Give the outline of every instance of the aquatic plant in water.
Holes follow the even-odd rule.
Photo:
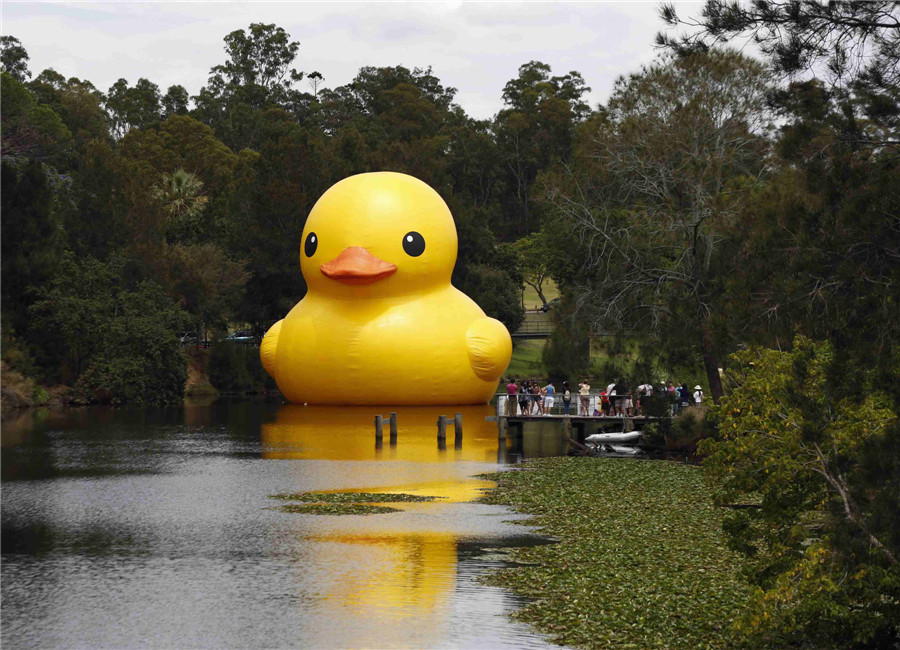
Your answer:
[[[535,515],[525,523],[539,526],[541,532],[558,540],[556,544],[517,549],[513,557],[527,566],[499,570],[484,579],[489,584],[505,587],[532,601],[513,616],[551,635],[556,643],[591,648],[629,647],[650,648],[730,647],[733,643],[732,623],[746,603],[748,592],[739,575],[740,557],[728,549],[721,527],[722,512],[713,505],[700,468],[665,462],[583,458],[549,458],[528,462],[527,469],[490,475],[499,485],[480,500],[485,503],[509,505],[518,511]]]
[[[358,492],[299,492],[295,493],[283,493],[270,495],[270,498],[291,501],[321,503],[373,503],[422,502],[433,501],[442,497],[413,495],[408,493],[380,493]]]

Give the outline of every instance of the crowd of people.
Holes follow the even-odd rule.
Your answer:
[[[676,384],[670,381],[655,386],[648,382],[639,385],[636,390],[632,390],[624,383],[614,380],[597,394],[592,394],[589,382],[585,377],[577,386],[578,405],[576,413],[580,415],[609,416],[633,416],[646,415],[652,397],[662,398],[669,404],[670,412],[675,416],[682,408],[702,404],[704,397],[702,387],[697,385],[691,390],[686,383]],[[511,377],[506,387],[507,392],[505,409],[506,415],[516,415],[516,405],[521,415],[550,415],[558,395],[561,399],[561,414],[571,416],[573,393],[567,380],[558,392],[551,379],[544,386],[536,379],[523,379],[519,381]]]

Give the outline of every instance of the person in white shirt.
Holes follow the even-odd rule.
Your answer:
[[[701,405],[703,400],[703,394],[702,389],[700,385],[695,385],[694,390],[693,397],[695,405]]]
[[[610,413],[613,415],[617,415],[617,402],[615,397],[616,393],[615,388],[616,384],[615,379],[612,383],[607,386],[606,390],[607,396],[610,406]]]
[[[637,390],[638,392],[638,399],[637,401],[638,405],[637,414],[642,415],[647,405],[645,400],[651,396],[653,392],[653,386],[647,382],[639,386]]]

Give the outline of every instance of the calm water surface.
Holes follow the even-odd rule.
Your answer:
[[[30,412],[2,424],[2,636],[5,647],[93,647],[520,648],[552,647],[525,626],[508,621],[507,614],[518,605],[511,594],[475,583],[478,575],[500,564],[499,548],[541,541],[504,509],[470,502],[490,483],[473,476],[496,469],[507,454],[497,443],[496,425],[483,421],[491,407],[465,407],[463,448],[454,450],[451,428],[448,450],[437,449],[435,420],[459,408],[399,408],[399,445],[376,450],[372,422],[378,408],[333,408],[222,401],[162,409],[96,409]],[[349,490],[410,493],[443,497],[439,502],[399,504],[403,512],[364,516],[319,516],[282,513],[270,494],[311,490]]]

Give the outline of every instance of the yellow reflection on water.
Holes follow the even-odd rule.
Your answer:
[[[420,462],[453,462],[463,460],[496,463],[498,446],[496,423],[485,421],[485,417],[495,414],[492,406],[422,407],[343,407],[286,405],[279,409],[275,422],[262,425],[263,457],[275,459],[382,460],[396,460]],[[446,449],[440,449],[437,440],[437,421],[439,414],[451,418],[458,412],[463,415],[463,439],[461,449],[454,449],[454,429],[448,425]],[[389,445],[389,423],[384,423],[383,446],[380,450],[376,448],[375,439],[374,417],[379,414],[387,416],[391,410],[398,413],[398,442],[395,448]]]
[[[263,457],[269,459],[360,461],[352,466],[359,483],[347,491],[412,494],[439,497],[439,501],[390,504],[405,512],[366,516],[342,517],[326,522],[312,516],[303,526],[303,538],[314,558],[318,610],[329,620],[353,620],[353,626],[345,629],[340,643],[349,647],[392,647],[440,645],[451,620],[451,596],[456,588],[458,532],[462,513],[454,504],[472,501],[495,483],[471,476],[478,470],[450,464],[461,461],[498,462],[497,423],[484,420],[495,412],[491,406],[441,407],[340,407],[285,405],[279,409],[274,422],[261,425]],[[455,429],[448,425],[446,445],[441,449],[437,439],[437,419],[440,414],[452,419],[455,413],[463,413],[462,447],[454,448]],[[388,416],[391,410],[398,413],[398,438],[396,446],[390,446],[389,425],[385,420],[382,447],[376,448],[374,415]],[[402,461],[390,470],[391,484],[385,486],[382,461]],[[304,477],[330,470],[325,466],[303,467]]]
[[[314,541],[329,542],[322,546],[321,560],[342,568],[337,573],[337,579],[323,599],[338,606],[361,611],[378,612],[380,617],[390,620],[426,615],[438,612],[445,606],[456,582],[457,537],[450,533],[433,532],[422,534],[418,533],[379,531],[370,535],[360,534],[345,534],[313,537]],[[345,562],[351,556],[354,562]]]

